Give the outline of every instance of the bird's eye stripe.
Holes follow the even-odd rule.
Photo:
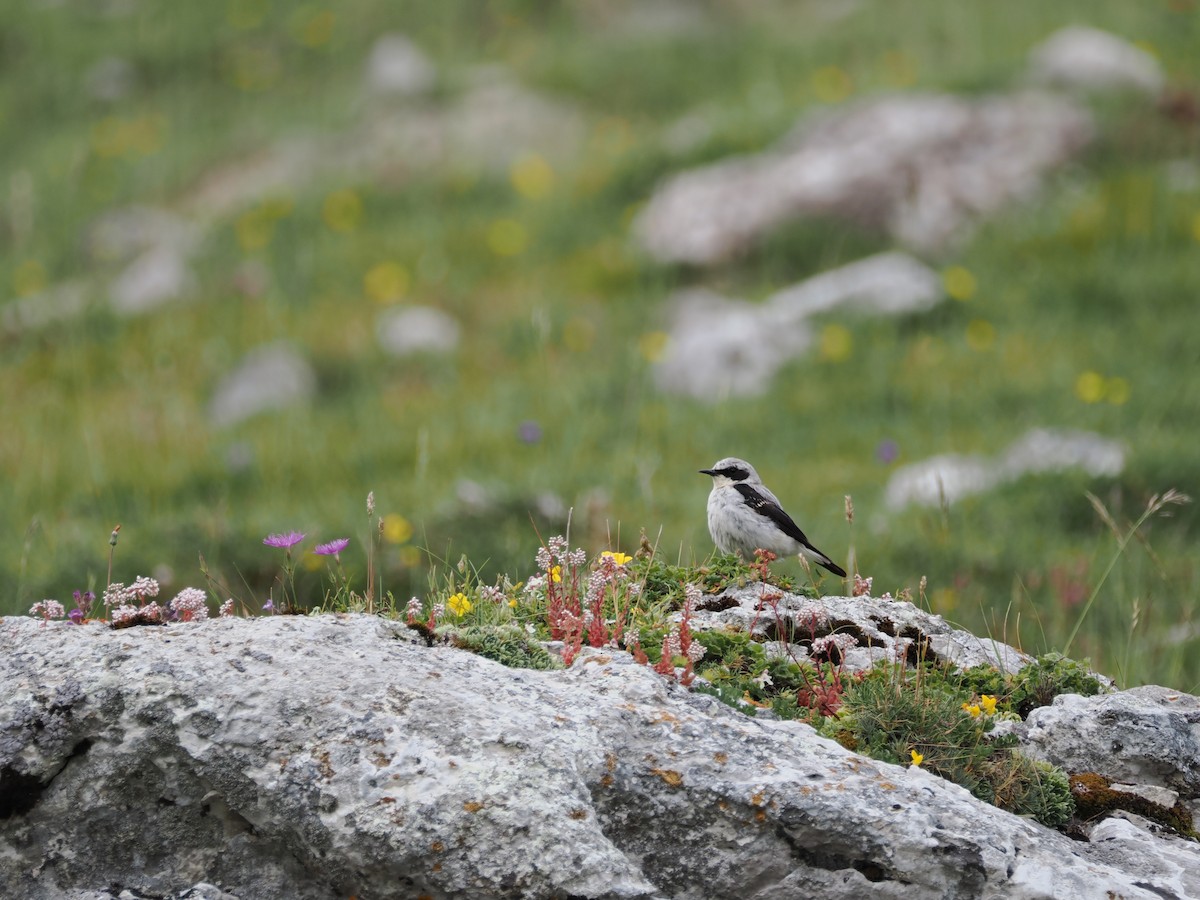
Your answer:
[[[748,478],[749,473],[744,469],[737,467],[728,467],[728,468],[721,470],[721,474],[733,480],[739,481]]]

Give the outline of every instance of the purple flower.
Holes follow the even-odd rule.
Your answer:
[[[273,612],[275,611],[274,605],[272,600],[269,598],[262,608],[264,611]]]
[[[288,549],[304,539],[305,534],[297,531],[292,531],[286,534],[272,534],[263,540],[264,545],[279,548]]]
[[[885,439],[877,446],[876,453],[876,460],[885,465],[895,461],[899,455],[899,448],[896,441],[889,439]]]
[[[313,552],[318,555],[331,555],[336,556],[346,548],[350,542],[348,538],[341,538],[322,544],[316,546]]]
[[[531,420],[526,420],[521,422],[518,428],[518,434],[519,438],[523,443],[530,444],[538,443],[542,439],[543,431],[538,422]]]
[[[69,611],[68,618],[75,624],[82,624],[85,618],[85,611],[81,608],[77,608]]]

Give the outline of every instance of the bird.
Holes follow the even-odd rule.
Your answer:
[[[846,577],[846,572],[812,544],[784,509],[776,497],[765,485],[752,465],[739,458],[728,457],[699,472],[712,477],[713,485],[707,504],[708,526],[713,541],[722,553],[739,553],[750,559],[757,549],[767,550],[779,556],[797,554],[840,577]]]

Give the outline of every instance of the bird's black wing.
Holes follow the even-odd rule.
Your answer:
[[[772,522],[788,536],[798,541],[803,545],[819,553],[811,544],[803,532],[789,515],[778,505],[760,494],[752,487],[744,483],[733,484],[734,489],[742,496],[747,506]]]
[[[752,487],[744,483],[731,485],[744,499],[746,506],[768,519],[783,532],[820,557],[817,563],[840,577],[846,577],[846,572],[830,560],[828,556],[814,546],[795,522],[780,506],[760,494]]]

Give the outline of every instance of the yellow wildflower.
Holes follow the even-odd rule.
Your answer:
[[[943,271],[942,276],[944,289],[949,296],[956,300],[963,301],[969,301],[977,292],[978,284],[974,275],[963,266],[953,266]]]
[[[515,598],[508,600],[508,606],[511,608],[515,608],[518,606],[518,602]]]
[[[962,709],[974,718],[978,718],[981,714],[981,709],[979,705],[975,704],[971,704],[964,702],[962,705]]]
[[[980,705],[985,713],[989,716],[996,714],[997,698],[989,695],[983,695],[980,700]]]
[[[562,581],[561,574],[561,567],[556,565],[551,568],[550,575],[551,581],[554,583],[559,583]]]
[[[920,766],[924,759],[924,755],[915,750],[910,750],[911,756],[911,763],[915,766]]]
[[[393,513],[383,516],[383,537],[388,543],[399,544],[407,542],[412,536],[414,532],[413,526],[406,518]]]
[[[456,593],[447,600],[447,608],[457,616],[462,616],[471,611],[473,605],[469,599],[462,593]]]
[[[600,555],[603,557],[610,557],[618,565],[625,565],[634,558],[623,553],[610,551],[605,551]]]

